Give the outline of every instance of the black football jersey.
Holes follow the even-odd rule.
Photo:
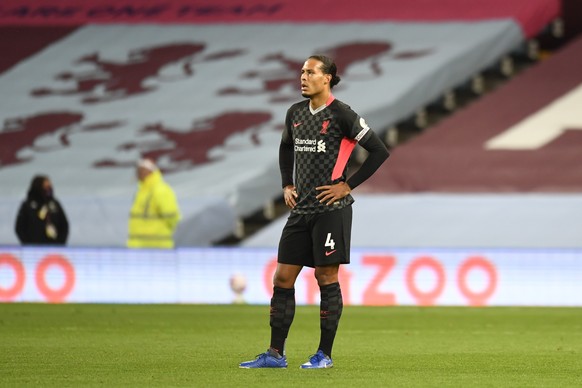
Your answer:
[[[282,142],[286,144],[292,144],[294,151],[294,183],[298,194],[297,205],[292,211],[301,214],[309,214],[335,210],[352,204],[354,200],[350,194],[330,206],[320,203],[316,196],[319,192],[316,187],[333,184],[346,180],[347,166],[351,154],[357,143],[370,130],[364,119],[354,112],[348,105],[332,97],[325,108],[313,114],[309,107],[309,100],[302,101],[291,106],[286,114],[285,128],[282,135]]]

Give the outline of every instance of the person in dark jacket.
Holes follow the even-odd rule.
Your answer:
[[[16,220],[15,227],[15,231],[22,245],[65,245],[68,237],[69,229],[69,224],[64,209],[55,197],[50,179],[46,176],[42,175],[37,175],[32,180],[28,191],[27,198],[21,204]]]

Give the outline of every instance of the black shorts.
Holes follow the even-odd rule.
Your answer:
[[[284,264],[290,264],[311,267],[322,266],[334,264],[348,264],[350,260],[350,249],[352,214],[351,205],[334,211],[313,214],[297,214],[291,213],[283,230],[278,249],[278,262]]]

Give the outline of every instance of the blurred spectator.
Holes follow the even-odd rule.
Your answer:
[[[142,159],[137,162],[136,171],[137,177],[139,181],[133,204],[131,208],[128,226],[128,237],[127,246],[131,248],[174,248],[173,235],[180,219],[180,211],[174,191],[163,179],[161,172],[151,159]]]
[[[37,175],[32,180],[28,191],[27,198],[21,204],[16,220],[15,227],[15,231],[22,245],[65,245],[68,237],[69,229],[69,224],[64,209],[54,195],[51,181],[47,176],[41,175]]]

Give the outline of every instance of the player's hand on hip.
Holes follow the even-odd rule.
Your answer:
[[[317,190],[321,192],[316,196],[320,203],[324,203],[327,205],[333,205],[337,201],[351,193],[351,189],[347,183],[343,182],[338,183],[333,185],[328,185],[316,187],[316,191]]]
[[[287,185],[283,190],[285,204],[291,209],[293,209],[296,205],[296,199],[298,196],[295,186],[291,185]]]

